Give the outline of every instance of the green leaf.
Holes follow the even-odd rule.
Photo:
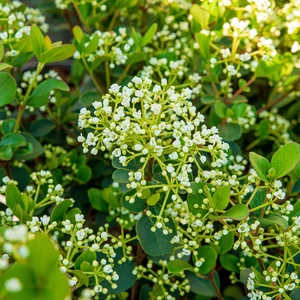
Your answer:
[[[36,107],[40,107],[46,104],[48,100],[49,95],[52,90],[56,90],[56,89],[64,91],[70,91],[69,87],[66,83],[61,80],[51,78],[46,80],[45,80],[39,84],[35,90],[31,94],[27,104],[30,106]]]
[[[11,103],[14,100],[17,86],[16,85],[15,79],[9,74],[4,72],[1,72],[0,75],[0,83],[1,81],[0,88],[0,107]]]
[[[170,272],[174,274],[177,274],[183,271],[188,270],[193,271],[193,267],[187,262],[183,260],[179,259],[175,259],[175,260],[168,262],[167,267]]]
[[[77,178],[83,182],[88,182],[92,177],[92,172],[90,167],[84,165],[82,166],[78,167]]]
[[[196,294],[199,295],[206,297],[215,298],[216,296],[215,290],[210,280],[199,277],[194,273],[192,272],[187,271],[187,276],[186,276],[189,282],[190,288],[191,286],[191,291]],[[219,283],[217,272],[216,271],[214,276],[217,283]]]
[[[135,194],[136,194],[136,190],[132,189],[122,194],[122,203],[123,207],[130,211],[135,212],[140,212],[146,209],[147,208],[147,204],[145,200],[138,197],[135,197],[135,199],[134,203],[130,203],[129,200],[126,200],[126,197],[129,197]]]
[[[216,114],[221,118],[225,118],[226,116],[227,105],[222,102],[218,100],[218,101],[215,102],[214,107]]]
[[[142,248],[148,254],[153,256],[157,256],[169,253],[172,251],[175,245],[171,244],[171,239],[173,238],[175,230],[174,225],[170,220],[166,225],[173,230],[173,233],[169,233],[168,235],[164,235],[162,229],[156,229],[155,233],[150,230],[154,225],[156,221],[145,215],[137,222],[136,229]]]
[[[218,243],[219,249],[219,253],[222,254],[227,252],[231,250],[234,243],[234,233],[229,231],[227,235],[222,235],[222,236],[219,240],[219,245]]]
[[[267,191],[267,187],[262,187],[264,188],[259,188],[256,192],[252,199],[250,203],[250,207],[253,208],[257,207],[264,203],[264,201],[266,197]],[[262,208],[254,211],[254,215],[255,213],[258,217],[259,216]]]
[[[0,44],[0,62],[3,58],[4,54],[4,47],[2,41]]]
[[[213,208],[220,210],[223,210],[228,206],[230,198],[230,190],[229,186],[223,186],[217,188],[213,196],[212,201],[211,203]]]
[[[295,289],[291,292],[290,297],[291,300],[296,300],[300,299],[300,289],[298,288],[299,289]]]
[[[227,253],[225,254],[221,254],[220,257],[220,262],[223,268],[228,271],[234,272],[238,274],[240,273],[239,267],[237,265],[240,261],[238,256],[231,254]]]
[[[194,19],[200,24],[202,29],[206,29],[209,23],[210,14],[207,10],[203,8],[199,5],[197,4],[193,4],[190,10],[190,12]]]
[[[93,208],[99,211],[104,212],[108,212],[108,204],[104,199],[102,190],[95,188],[90,188],[88,191],[89,202],[90,202]]]
[[[200,33],[196,33],[195,36],[197,43],[198,41],[199,46],[200,56],[202,60],[206,61],[209,59],[210,55],[209,47],[210,45],[210,37],[207,36]],[[214,73],[213,75],[215,75]]]
[[[15,204],[12,210],[14,215],[18,218],[19,218],[21,224],[22,223],[26,223],[27,221],[31,221],[32,219],[32,217],[23,209],[22,209],[20,204],[16,204],[16,206]]]
[[[150,43],[153,37],[157,31],[158,26],[157,23],[153,23],[142,38],[141,43],[141,47],[143,47]]]
[[[202,182],[198,183],[192,182],[191,185],[193,192],[188,194],[187,199],[188,207],[190,212],[195,215],[199,214],[202,216],[204,216],[207,212],[207,210],[205,210],[201,209],[201,205],[203,204],[203,200],[207,197],[206,196],[203,192],[201,193],[197,192],[200,190],[198,189],[203,189],[204,185]]]
[[[28,129],[31,134],[36,137],[43,137],[47,135],[53,130],[54,130],[56,126],[54,122],[50,120],[44,119],[39,119],[37,120],[36,120],[31,123],[30,124]]]
[[[40,62],[45,64],[47,63],[51,63],[61,61],[69,58],[73,55],[76,50],[76,47],[73,45],[69,44],[65,44],[48,50],[43,53],[40,58]]]
[[[54,207],[53,212],[52,210],[51,216],[50,218],[51,222],[55,222],[53,221],[59,222],[63,220],[64,218],[64,216],[67,212],[70,206],[72,205],[72,201],[70,200],[64,200]]]
[[[157,205],[156,204],[160,199],[160,194],[158,193],[154,194],[153,194],[147,199],[147,203],[150,207],[151,206]]]
[[[30,144],[32,149],[29,153],[23,153],[17,154],[15,151],[14,158],[17,160],[28,160],[33,159],[38,156],[39,156],[44,152],[44,148],[42,146],[32,135],[28,133],[22,132],[21,134],[25,139],[28,145],[29,144]]]
[[[24,137],[20,134],[16,133],[7,133],[3,138],[0,143],[0,146],[9,146],[13,149],[16,149],[23,146],[26,146],[26,141]]]
[[[136,265],[134,261],[129,261],[128,259],[125,263],[119,264],[116,263],[114,267],[114,271],[119,275],[119,279],[120,280],[116,281],[117,287],[116,289],[112,289],[111,285],[112,284],[105,280],[100,284],[104,287],[108,289],[108,293],[111,294],[120,294],[126,291],[133,286],[136,281],[136,276],[131,273]]]
[[[96,252],[92,252],[88,250],[87,250],[83,252],[78,256],[78,257],[75,262],[75,269],[80,269],[80,267],[83,262],[87,262],[91,264],[92,264],[93,261],[96,260],[97,257]]]
[[[89,44],[85,47],[84,51],[85,55],[89,55],[94,52],[98,48],[99,38],[98,34],[95,34],[92,39],[87,43]]]
[[[266,227],[272,225],[277,225],[281,226],[285,231],[287,229],[289,225],[287,221],[281,215],[272,213],[264,217],[265,218],[258,219],[261,225],[261,226]]]
[[[13,118],[10,118],[6,119],[2,122],[1,129],[2,134],[5,135],[9,133],[13,132],[15,125],[16,121],[17,120]]]
[[[126,62],[127,65],[130,66],[134,64],[142,61],[146,61],[148,58],[148,54],[144,52],[133,52],[135,53],[131,53],[128,58]]]
[[[84,34],[82,30],[79,26],[75,25],[77,26],[74,26],[72,30],[73,32],[73,34],[75,38],[78,43],[81,43],[82,37],[83,39]]]
[[[0,160],[7,161],[12,159],[13,153],[12,148],[9,146],[0,146]]]
[[[294,169],[299,163],[300,159],[300,145],[294,142],[288,142],[287,144],[281,147],[276,151],[272,157],[271,162],[271,166],[275,168],[276,172],[276,177],[279,178],[284,176]]]
[[[267,182],[269,181],[266,176],[267,176],[268,172],[271,167],[271,165],[269,161],[265,158],[253,152],[250,152],[249,157],[252,167],[254,168],[258,176],[262,181]]]
[[[14,206],[18,204],[24,209],[25,209],[25,205],[24,205],[21,193],[18,188],[14,185],[12,184],[8,184],[6,188],[6,194],[5,192],[6,199],[6,203],[9,208],[13,210]]]
[[[117,169],[112,175],[113,182],[114,181],[118,183],[129,183],[129,174],[128,176],[129,170],[121,169]]]
[[[199,273],[204,274],[206,274],[212,270],[216,263],[217,255],[216,251],[211,246],[205,245],[206,246],[201,246],[197,251],[197,255],[193,257],[193,260],[200,260],[202,257],[205,260],[199,268]]]
[[[209,217],[214,220],[227,219],[239,220],[243,220],[247,218],[249,214],[249,211],[247,206],[239,203],[240,204],[237,204],[232,207],[227,211],[224,214],[217,216],[210,215]]]
[[[0,63],[0,71],[2,71],[9,68],[13,68],[14,67],[6,63]]]
[[[211,95],[205,95],[201,97],[201,102],[204,104],[212,104],[216,102],[217,100],[217,98],[215,96]]]
[[[242,128],[240,125],[231,123],[222,123],[218,125],[219,132],[222,138],[227,141],[233,141],[237,140],[241,137],[242,133]]]
[[[38,26],[34,24],[35,25],[32,25],[30,33],[30,39],[33,51],[35,54],[39,62],[40,61],[41,63],[41,56],[47,49],[45,44],[44,37],[41,31]]]

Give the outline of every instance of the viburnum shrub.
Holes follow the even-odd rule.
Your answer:
[[[300,296],[300,131],[300,43],[300,1],[217,0],[92,0],[26,1],[39,8],[31,8],[21,1],[0,1],[0,300],[135,299],[229,299],[287,299],[298,300]]]

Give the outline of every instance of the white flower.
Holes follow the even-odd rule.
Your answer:
[[[46,215],[45,215],[39,219],[41,220],[41,221],[44,226],[48,225],[50,221],[50,217]]]
[[[159,115],[161,111],[162,105],[160,104],[152,104],[151,106],[151,110],[155,115]]]
[[[16,293],[21,291],[23,287],[19,279],[15,277],[13,278],[11,278],[6,281],[5,281],[4,285],[6,290],[11,293]]]

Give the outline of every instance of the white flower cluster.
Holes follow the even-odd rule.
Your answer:
[[[231,117],[227,118],[227,123],[236,123],[243,127],[245,130],[249,129],[255,125],[256,123],[256,115],[254,110],[252,106],[251,105],[247,105],[247,106],[243,115],[244,116],[239,116]]]
[[[281,144],[284,144],[291,140],[288,131],[291,125],[291,123],[286,119],[279,114],[278,113],[278,108],[274,108],[270,111],[264,110],[259,114],[259,118],[261,118],[265,120],[268,120],[268,134],[275,137],[277,141]]]
[[[85,59],[89,62],[93,62],[102,57],[107,57],[111,63],[109,65],[112,70],[117,65],[125,64],[132,46],[134,45],[134,41],[131,37],[129,38],[126,32],[126,28],[120,27],[117,33],[113,31],[106,32],[102,32],[98,30],[93,33],[90,37],[90,41],[85,43],[84,47],[89,47],[90,44],[95,38],[98,39],[98,45],[96,49],[91,53],[86,54],[85,52],[81,53],[77,50],[74,54],[74,59]]]
[[[70,4],[73,4],[77,6],[80,5],[89,4],[95,9],[97,9],[97,7],[100,11],[105,12],[107,9],[107,5],[105,4],[106,0],[102,1],[88,0],[55,0],[55,4],[58,9],[62,9],[63,10],[67,9]]]
[[[45,21],[45,16],[43,16],[39,10],[28,7],[19,1],[13,1],[10,3],[9,1],[4,4],[0,4],[1,31],[0,34],[0,41],[5,44],[16,42],[30,34],[31,24],[36,24],[40,27],[43,32],[48,32],[48,25]],[[5,54],[8,56],[13,56],[17,54],[16,50],[12,49]]]

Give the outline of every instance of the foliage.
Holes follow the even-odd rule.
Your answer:
[[[300,152],[299,121],[300,45],[298,40],[300,31],[299,1],[252,1],[132,0],[127,1],[101,0],[64,0],[32,2],[40,8],[30,8],[18,1],[0,1],[0,179],[0,299],[168,299],[298,299],[300,288],[299,270],[300,241]],[[61,31],[63,42],[56,40]]]

